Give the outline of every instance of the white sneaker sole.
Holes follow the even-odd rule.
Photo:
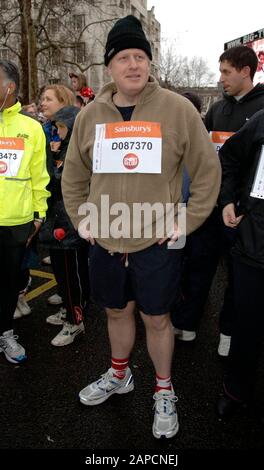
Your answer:
[[[195,340],[196,338],[196,332],[192,331],[183,331],[176,328],[173,329],[173,330],[176,338],[181,341],[186,342],[190,342]]]
[[[73,334],[69,336],[63,336],[62,342],[56,342],[56,339],[58,335],[50,341],[53,346],[60,347],[65,346],[73,343],[75,339],[78,335],[86,333],[84,328],[78,330]]]
[[[22,360],[18,361],[14,359],[7,355],[5,351],[4,350],[0,348],[0,353],[3,352],[8,362],[9,361],[10,363],[17,364],[21,364],[27,360],[27,356],[25,355]]]
[[[218,347],[218,355],[222,357],[228,357],[230,349],[231,343],[231,336],[227,336],[222,334],[220,334],[220,340]],[[221,338],[222,336],[225,338]]]
[[[228,349],[218,348],[218,355],[221,357],[228,357],[229,355],[230,346]]]
[[[13,318],[15,320],[22,318],[31,314],[32,313],[30,309],[30,311],[26,313],[22,313],[20,310],[19,313],[16,313],[15,311]]]
[[[62,305],[63,301],[62,300],[58,300],[52,301],[47,300],[47,303],[50,305]]]
[[[47,317],[46,320],[47,323],[53,325],[58,326],[62,326],[66,320],[66,317],[65,320],[59,320],[57,321],[49,320],[49,317]]]
[[[104,402],[111,396],[114,394],[124,394],[129,393],[129,392],[134,390],[134,381],[127,386],[128,387],[122,388],[122,387],[116,390],[114,390],[108,393],[104,396],[103,397],[92,400],[85,398],[85,396],[82,396],[82,390],[79,394],[79,398],[81,403],[88,406],[92,406],[100,404]]]
[[[153,436],[158,439],[163,438],[171,438],[175,436],[178,433],[179,429],[179,423],[178,421],[174,429],[166,433],[162,433],[156,430],[154,424],[152,428]]]

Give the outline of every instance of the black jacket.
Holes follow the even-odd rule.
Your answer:
[[[226,94],[225,93],[223,98],[212,105],[205,117],[205,124],[208,131],[215,131],[236,132],[241,128],[252,115],[264,108],[264,84],[257,84],[250,92],[245,95],[238,101],[233,97]]]
[[[254,181],[261,153],[264,152],[264,109],[254,115],[246,125],[239,131],[227,140],[219,152],[223,171],[223,177],[220,195],[220,204],[223,207],[232,202],[237,205],[239,213],[245,215],[237,229],[237,234],[235,246],[233,250],[234,255],[240,257],[245,262],[259,268],[264,269],[264,199],[255,198],[250,195]]]

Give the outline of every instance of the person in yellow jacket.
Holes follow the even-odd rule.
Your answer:
[[[46,169],[45,136],[41,125],[35,120],[21,113],[21,105],[17,99],[19,88],[19,71],[14,63],[7,61],[0,61],[0,352],[4,352],[7,360],[12,363],[20,363],[26,359],[25,349],[19,344],[13,330],[13,315],[17,304],[19,289],[19,274],[25,250],[31,239],[38,231],[45,217],[47,206],[47,199],[50,194],[46,187],[49,181],[49,177]]]

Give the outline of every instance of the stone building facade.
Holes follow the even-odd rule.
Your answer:
[[[32,16],[37,38],[37,62],[39,87],[48,83],[69,83],[69,72],[81,72],[85,74],[89,85],[97,92],[100,87],[110,79],[103,64],[104,48],[108,32],[116,20],[129,14],[136,16],[141,22],[152,47],[153,56],[152,73],[158,77],[160,54],[160,25],[155,17],[154,8],[147,10],[147,0],[46,0],[32,0]],[[9,59],[19,62],[16,53],[19,49],[19,42],[21,38],[21,23],[17,17],[18,7],[18,0],[0,0],[0,8],[2,19],[0,19],[0,59]]]

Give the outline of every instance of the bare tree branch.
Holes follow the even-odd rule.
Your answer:
[[[161,78],[165,85],[165,86],[180,87],[200,87],[207,86],[214,81],[214,75],[209,68],[207,62],[204,58],[195,56],[190,59],[176,54],[172,45],[171,45],[162,52],[160,68]]]
[[[102,24],[108,22],[110,22],[118,20],[118,17],[114,17],[116,18],[106,19],[102,20],[94,21],[88,24],[83,28],[78,37],[78,39],[77,41],[79,42],[84,32],[90,27],[97,24]]]
[[[0,25],[0,47],[8,49],[13,57],[18,57],[20,65],[21,79],[21,93],[26,103],[34,99],[38,89],[38,80],[40,76],[43,82],[54,76],[54,66],[57,54],[61,67],[61,74],[71,65],[84,72],[94,67],[101,66],[103,61],[98,60],[98,54],[103,56],[103,44],[99,36],[105,37],[105,27],[118,19],[118,10],[115,10],[115,14],[111,17],[109,8],[110,2],[90,2],[86,0],[66,0],[68,2],[44,0],[9,0],[7,9],[1,10]],[[88,23],[77,29],[76,23],[72,21],[74,14],[78,15],[85,10],[85,17],[89,18]],[[82,44],[86,44],[82,52]],[[87,11],[87,2],[90,6]],[[80,62],[77,61],[78,53]]]

